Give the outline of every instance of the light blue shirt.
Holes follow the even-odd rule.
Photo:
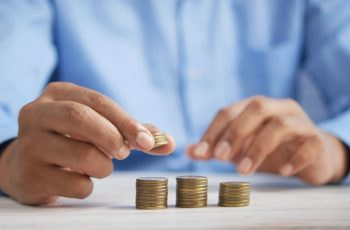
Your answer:
[[[207,162],[193,162],[183,153],[186,145],[199,139],[219,109],[244,98],[259,94],[277,98],[293,98],[299,101],[312,118],[320,127],[337,136],[349,144],[350,138],[350,1],[258,0],[254,1],[244,0],[122,0],[118,1],[98,0],[64,0],[50,1],[0,0],[0,142],[16,136],[18,111],[25,104],[38,97],[48,81],[55,80],[71,82],[99,91],[111,97],[139,121],[153,124],[176,137],[177,151],[169,157],[154,157],[136,152],[127,160],[117,163],[118,169],[191,170],[233,170],[233,166],[215,161]]]

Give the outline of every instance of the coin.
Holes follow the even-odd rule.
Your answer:
[[[160,209],[167,208],[168,190],[168,179],[163,177],[141,177],[136,179],[136,209],[147,209],[149,210],[154,209]]]
[[[207,206],[207,197],[208,181],[206,177],[200,176],[178,176],[176,179],[177,183],[176,192],[176,205],[177,207],[186,208],[198,208]]]
[[[157,148],[165,145],[168,144],[168,140],[166,136],[163,132],[154,132],[156,133],[152,133],[154,140],[155,141],[154,146],[153,148]]]
[[[222,182],[221,184],[220,182],[219,195],[219,200],[218,204],[219,206],[228,207],[241,207],[248,206],[250,202],[250,183],[248,182]]]

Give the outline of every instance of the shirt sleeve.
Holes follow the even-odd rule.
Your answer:
[[[40,93],[51,75],[56,64],[56,54],[52,39],[52,27],[53,15],[51,7],[47,1],[41,0],[2,0],[0,3],[0,143],[10,139],[16,137],[18,128],[17,122],[18,112],[23,105],[35,99]]]
[[[319,127],[336,136],[342,140],[345,144],[350,145],[350,1],[333,1],[313,0],[308,2],[308,6],[306,14],[306,55],[305,62],[306,66],[305,70],[321,91],[321,95],[329,113],[329,118],[319,123]]]

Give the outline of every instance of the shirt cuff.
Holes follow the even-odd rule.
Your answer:
[[[8,197],[8,195],[4,193],[0,190],[0,197]]]
[[[1,155],[3,151],[14,139],[13,137],[12,139],[10,139],[0,144],[0,155]],[[7,194],[3,193],[0,189],[0,197],[6,196],[7,198]]]

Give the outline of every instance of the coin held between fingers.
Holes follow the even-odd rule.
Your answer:
[[[165,134],[162,132],[157,132],[152,134],[154,139],[154,144],[153,148],[157,148],[168,144],[169,143],[167,138]]]

